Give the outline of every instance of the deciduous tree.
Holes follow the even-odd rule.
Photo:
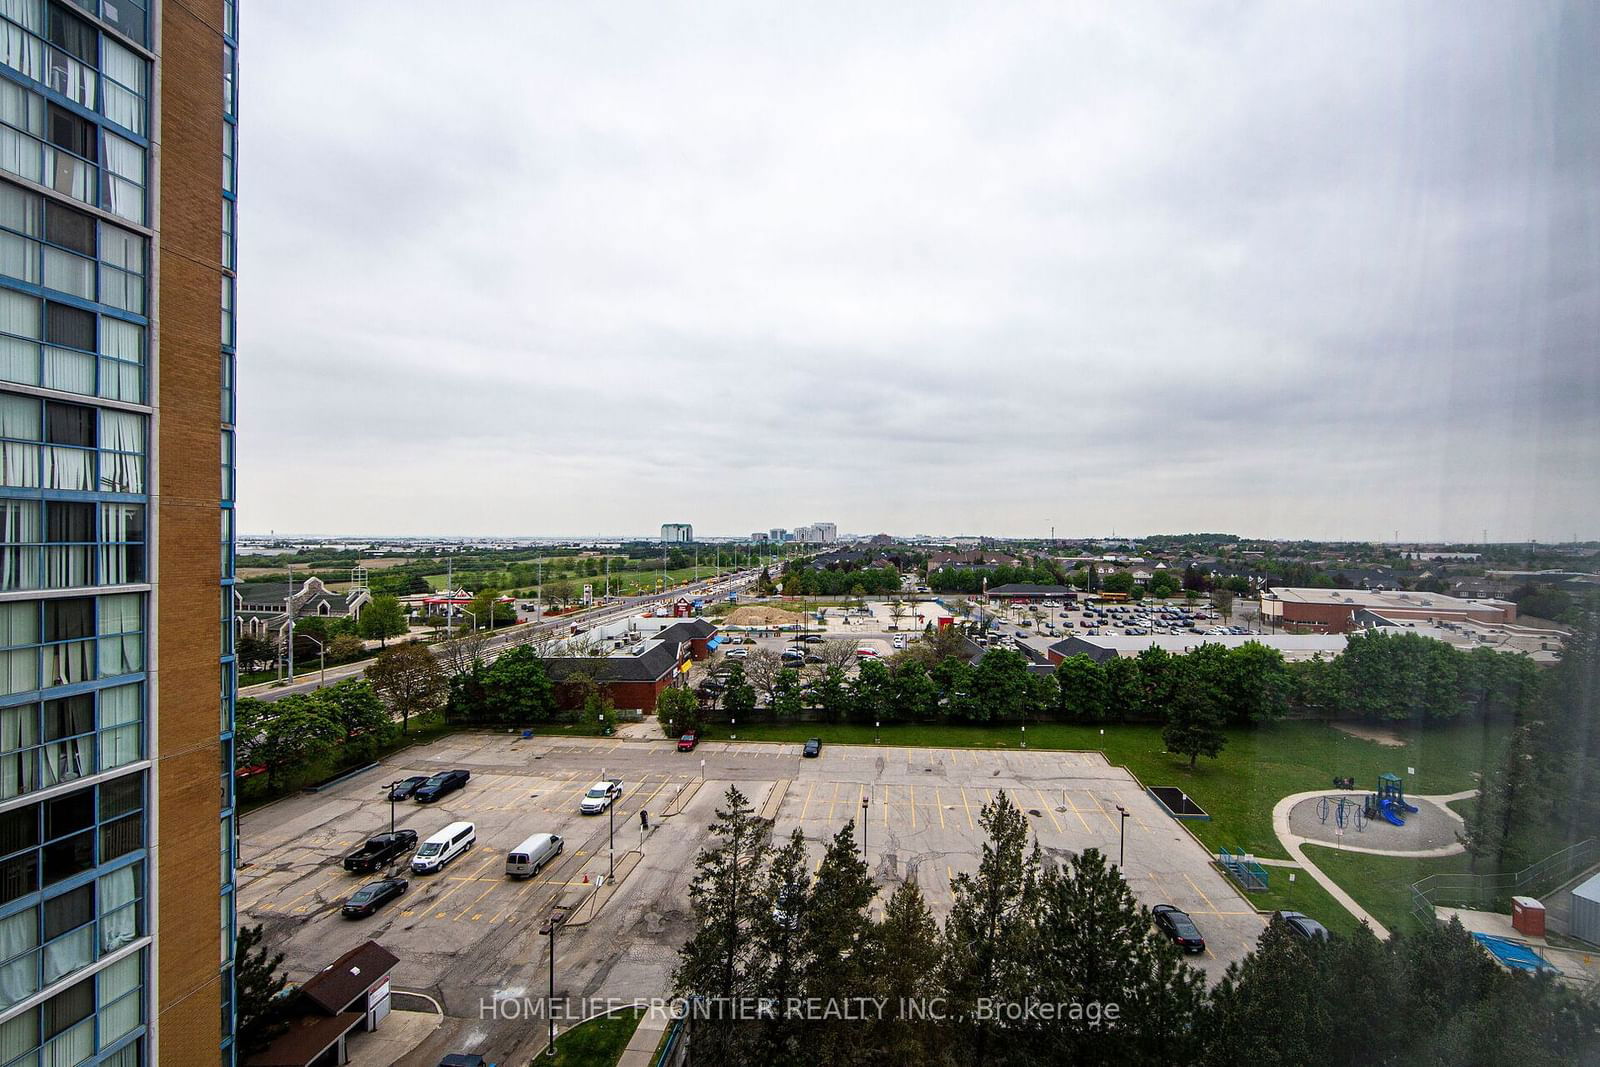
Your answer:
[[[443,704],[448,691],[444,675],[437,660],[428,649],[418,643],[407,643],[381,653],[367,669],[366,678],[389,706],[391,712],[400,719],[402,733],[408,732],[410,717],[436,712]]]

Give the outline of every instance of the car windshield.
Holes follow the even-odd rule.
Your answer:
[[[373,886],[368,886],[357,890],[350,898],[350,902],[360,904],[369,902],[377,893],[377,887]]]
[[[430,841],[422,845],[418,852],[418,857],[431,857],[440,854],[443,850],[443,845],[439,843]]]
[[[586,795],[587,798],[596,799],[604,798],[608,792],[607,786],[597,785],[590,788]]]

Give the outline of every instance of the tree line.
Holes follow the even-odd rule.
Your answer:
[[[899,571],[890,563],[861,567],[848,564],[816,570],[808,562],[791,562],[782,568],[782,591],[785,596],[842,596],[889,595],[900,592],[901,582]]]
[[[1238,1064],[1242,1054],[1289,1063],[1573,1063],[1600,1052],[1600,1007],[1548,978],[1502,972],[1457,923],[1381,942],[1363,925],[1352,937],[1307,943],[1274,920],[1245,959],[1230,966],[1214,989],[1154,927],[1117,868],[1092,847],[1061,862],[1046,862],[1022,813],[1002,791],[980,814],[987,837],[976,871],[955,876],[950,911],[941,923],[931,911],[913,873],[897,881],[875,917],[880,890],[857,845],[853,820],[826,842],[815,874],[800,830],[779,844],[739,789],[730,787],[710,829],[712,842],[697,855],[689,896],[694,931],[682,946],[673,981],[676,994],[689,999],[691,1055],[701,1064]]]

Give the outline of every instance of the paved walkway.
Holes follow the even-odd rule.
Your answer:
[[[1288,795],[1276,803],[1273,810],[1273,824],[1275,833],[1294,861],[1357,919],[1367,923],[1377,938],[1387,939],[1389,931],[1351,897],[1348,893],[1307,858],[1301,846],[1308,843],[1327,847],[1326,842],[1310,841],[1292,832],[1289,823],[1289,812],[1301,801],[1322,796],[1338,796],[1348,792],[1340,790],[1317,790]],[[1459,854],[1465,848],[1458,842],[1441,848],[1421,850],[1386,850],[1366,847],[1344,846],[1343,851],[1402,858],[1433,858]],[[1453,794],[1420,796],[1413,798],[1431,801],[1460,822],[1460,816],[1447,806],[1449,802],[1476,796],[1476,790],[1467,790]]]
[[[649,1067],[653,1063],[655,1051],[671,1021],[664,1012],[646,1012],[617,1063],[617,1067]]]

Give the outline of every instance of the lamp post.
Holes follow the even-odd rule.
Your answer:
[[[1116,808],[1120,815],[1119,832],[1119,868],[1125,867],[1125,836],[1126,822],[1130,814],[1124,806],[1119,804]]]
[[[1020,728],[1021,732],[1021,738],[1020,747],[1024,749],[1026,748],[1026,726],[1022,725]]]
[[[554,1056],[556,1052],[556,1031],[554,1011],[554,968],[557,942],[556,935],[559,928],[566,918],[566,911],[558,908],[552,911],[549,918],[540,928],[540,934],[550,937],[549,954],[549,993],[547,1007],[547,1018],[549,1025],[549,1038],[546,1056]]]
[[[460,610],[464,613],[469,615],[472,619],[472,630],[471,632],[475,634],[477,627],[477,618],[475,612],[463,607]]]
[[[326,683],[325,647],[322,641],[312,637],[308,634],[305,638],[316,645],[319,651],[319,669],[320,673],[319,682],[319,688],[325,687]]]
[[[730,740],[736,740],[736,718],[730,717]]]
[[[867,832],[869,797],[863,794],[861,801],[862,815],[862,853],[863,863],[867,858]]]
[[[389,784],[389,800],[391,808],[391,834],[395,833],[395,791],[401,781],[397,780]]]
[[[875,720],[874,724],[875,734],[874,740],[875,744],[879,744],[879,736],[881,723],[879,720]]]
[[[614,860],[614,831],[615,797],[607,806],[609,821],[608,857],[608,881],[615,881]]]

